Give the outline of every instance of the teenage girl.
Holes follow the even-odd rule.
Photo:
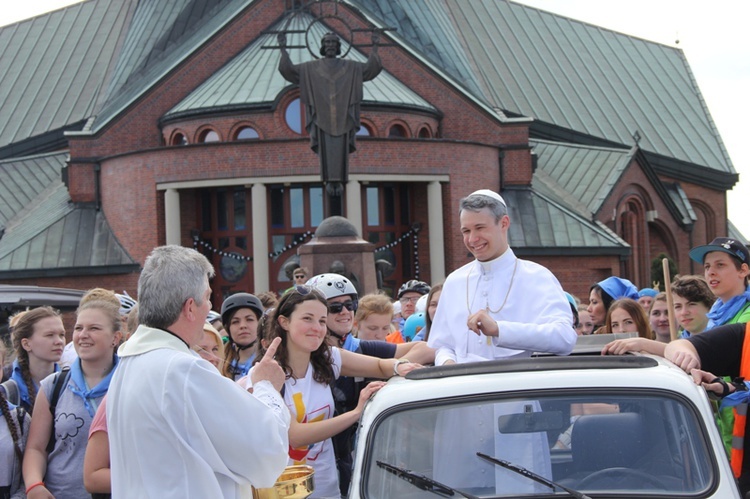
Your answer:
[[[13,346],[17,358],[13,361],[11,378],[3,384],[2,390],[8,399],[13,403],[17,402],[27,412],[32,413],[41,380],[59,369],[57,365],[61,357],[65,343],[65,332],[60,313],[50,307],[41,307],[23,312],[11,319],[12,330],[11,334]],[[18,394],[17,398],[13,396],[14,392]]]
[[[90,425],[98,407],[106,393],[117,363],[115,352],[122,338],[122,324],[118,306],[107,300],[88,301],[78,308],[73,340],[78,357],[71,365],[67,382],[56,403],[54,416],[50,411],[50,404],[56,379],[54,374],[42,380],[40,391],[36,401],[23,463],[23,473],[28,499],[59,497],[88,497],[83,481],[83,464]],[[53,436],[51,452],[46,451]]]
[[[312,497],[340,497],[335,457],[331,437],[348,428],[358,420],[367,400],[383,386],[384,382],[372,382],[362,390],[358,405],[351,411],[335,416],[333,412],[334,403],[330,385],[339,375],[346,376],[384,379],[396,375],[404,375],[420,365],[410,363],[405,359],[379,359],[328,346],[325,341],[328,306],[326,299],[318,290],[305,286],[297,286],[284,295],[274,312],[269,332],[269,338],[281,337],[281,341],[276,354],[276,360],[286,372],[287,378],[283,390],[284,399],[292,415],[292,423],[289,431],[290,453],[290,464],[309,464],[315,469],[315,491]],[[260,356],[266,353],[261,346]]]
[[[262,303],[256,296],[248,293],[235,293],[224,300],[221,311],[222,322],[229,339],[225,349],[224,362],[222,369],[222,374],[230,379],[237,380],[247,375],[256,356],[258,335],[258,323],[263,314],[264,310]]]

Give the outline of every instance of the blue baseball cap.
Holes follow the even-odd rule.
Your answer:
[[[638,289],[627,279],[612,276],[598,283],[599,287],[605,292],[614,300],[622,298],[630,298],[636,300],[639,298]]]
[[[639,290],[638,295],[639,297],[643,297],[645,296],[653,298],[658,294],[658,291],[652,288],[646,288]]]

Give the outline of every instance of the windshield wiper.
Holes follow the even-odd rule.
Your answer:
[[[550,487],[553,491],[558,488],[566,492],[576,499],[591,499],[590,497],[578,491],[568,488],[539,475],[527,469],[509,462],[485,454],[477,451],[476,455],[481,458],[489,462],[510,470],[518,474],[542,484]]]
[[[422,490],[428,491],[443,497],[452,497],[457,493],[468,499],[480,499],[479,497],[448,486],[423,475],[411,471],[382,461],[376,461],[377,466],[382,468]]]

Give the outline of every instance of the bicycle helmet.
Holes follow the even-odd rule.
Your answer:
[[[398,294],[397,298],[401,298],[405,293],[410,292],[414,292],[419,294],[424,295],[428,294],[431,288],[428,284],[422,281],[412,279],[403,284],[400,288]]]
[[[127,291],[123,291],[123,294],[115,293],[120,303],[120,307],[119,311],[120,315],[125,316],[137,305],[137,301],[130,297]]]
[[[411,342],[414,338],[426,325],[425,312],[413,313],[405,322],[402,334],[403,337],[406,342]]]
[[[422,295],[418,300],[415,306],[415,312],[419,313],[420,312],[426,312],[428,306],[427,299],[429,292],[428,294]]]
[[[355,300],[359,297],[356,289],[349,279],[339,274],[331,273],[315,275],[307,281],[306,285],[318,290],[324,295],[327,300],[341,296],[348,295]]]
[[[260,299],[253,295],[248,293],[236,293],[225,299],[222,305],[221,312],[221,316],[222,322],[227,331],[229,330],[229,324],[233,315],[238,309],[245,308],[249,308],[253,310],[259,320],[263,314],[264,309]]]
[[[218,312],[211,310],[211,312],[210,310],[206,319],[206,323],[211,324],[217,320],[221,320],[222,318],[220,314]]]

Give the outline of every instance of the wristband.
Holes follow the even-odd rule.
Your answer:
[[[409,360],[405,358],[400,358],[402,359],[397,359],[395,363],[394,362],[393,370],[394,376],[400,376],[399,372],[398,371],[398,366],[402,364],[408,363],[410,362]]]
[[[45,485],[43,481],[42,481],[35,483],[26,488],[26,494],[28,495],[30,491],[39,486],[43,486]]]

